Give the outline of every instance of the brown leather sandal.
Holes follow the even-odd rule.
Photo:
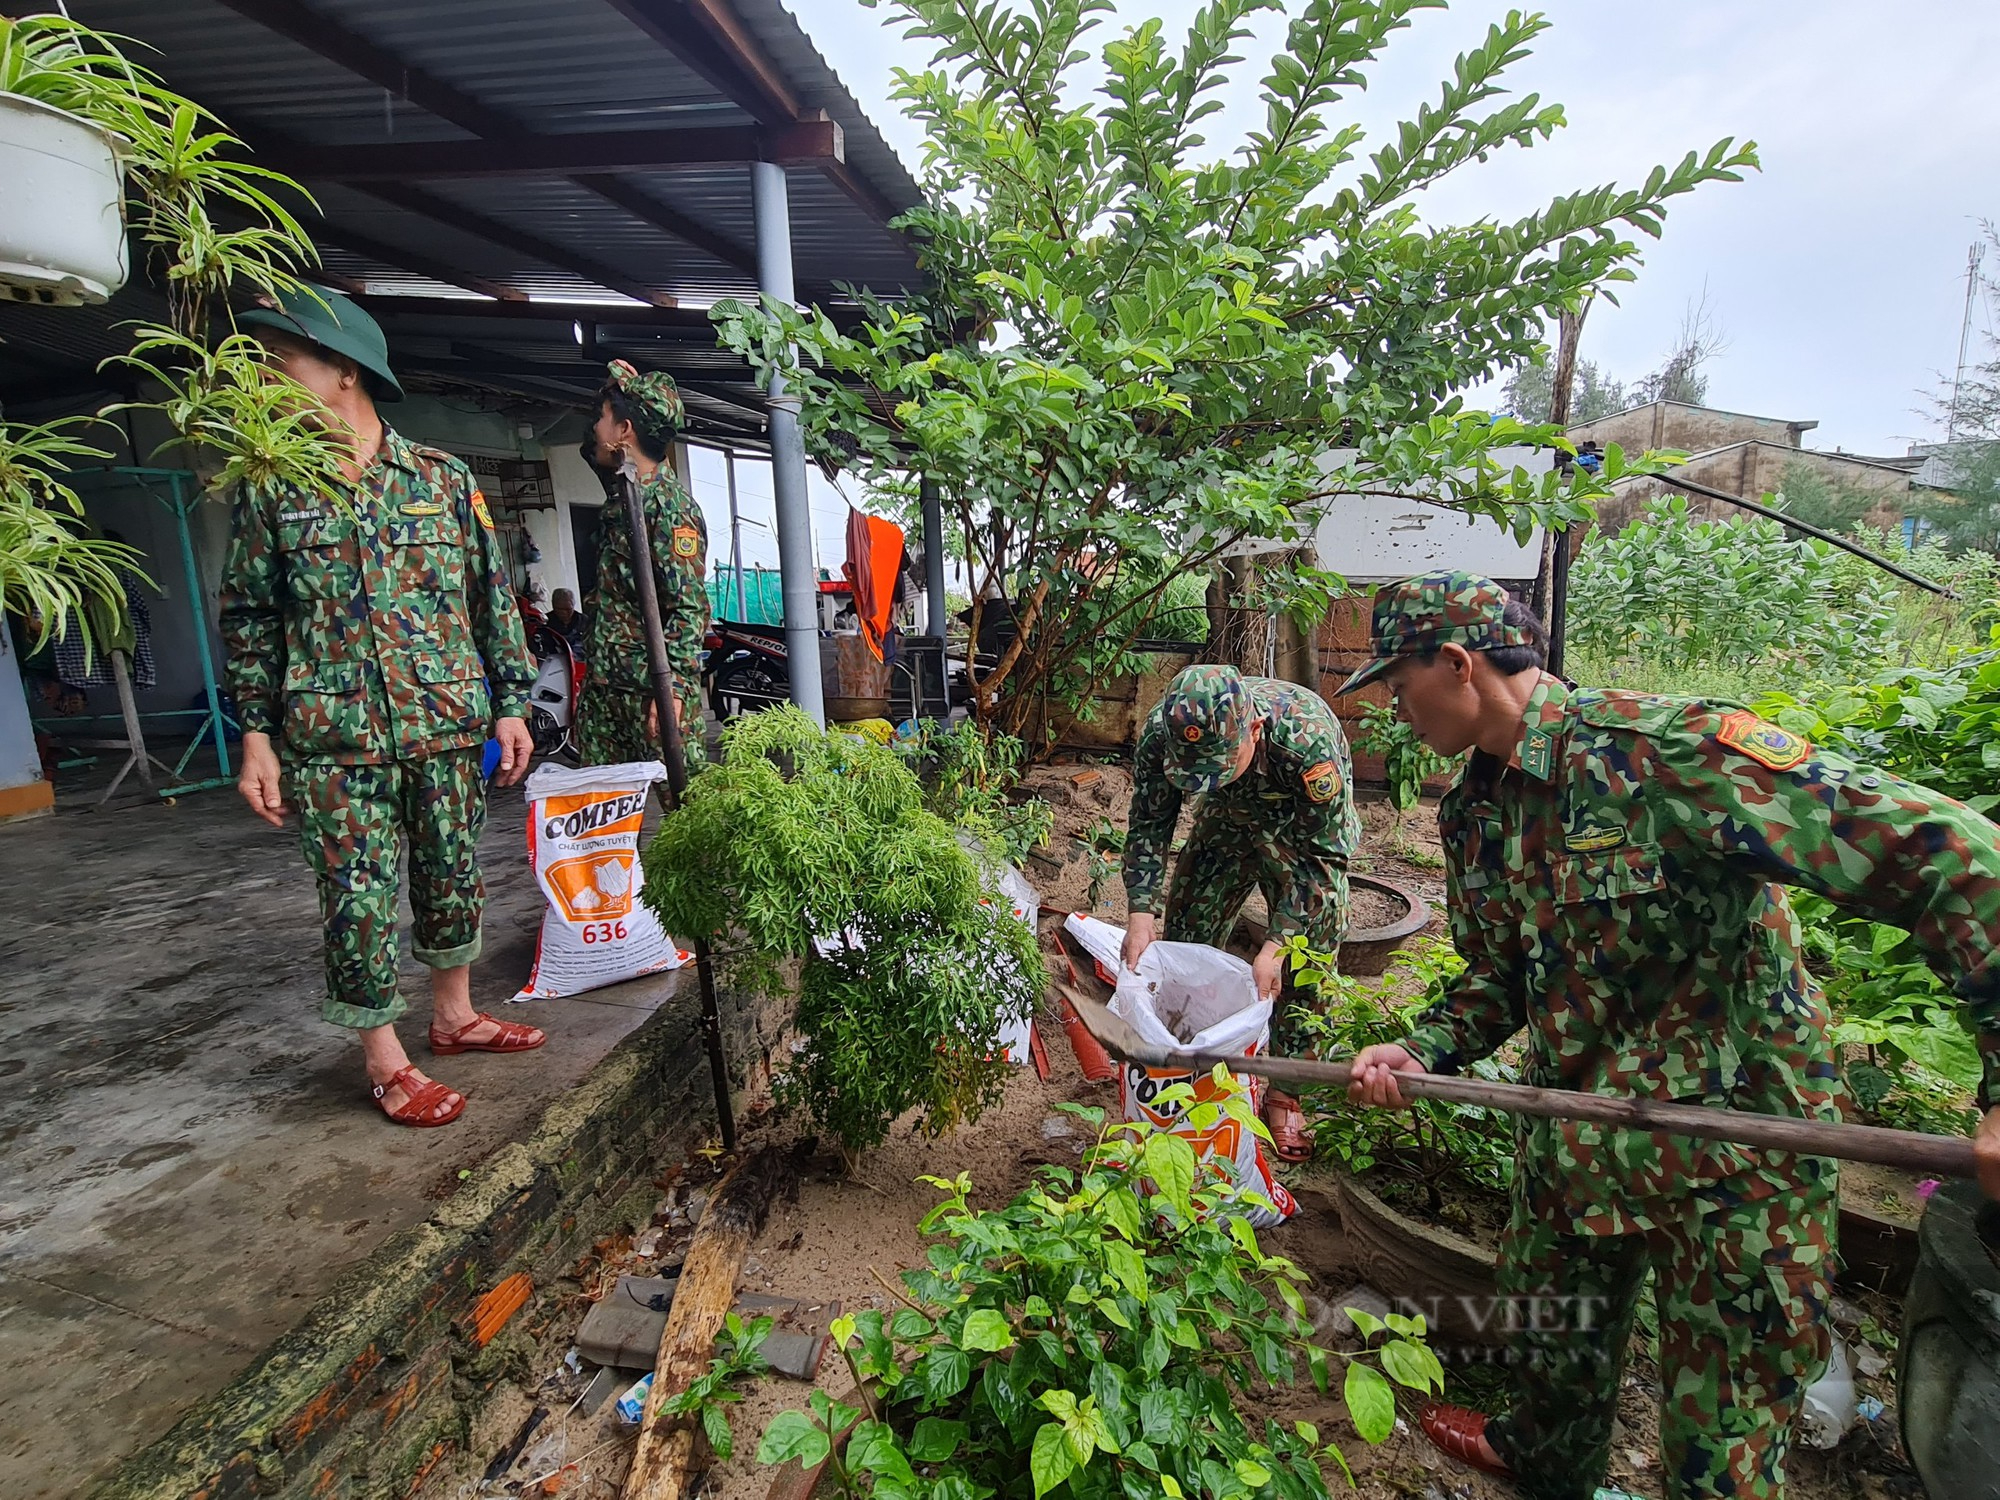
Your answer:
[[[1281,1160],[1292,1163],[1302,1163],[1311,1160],[1313,1150],[1311,1136],[1306,1132],[1304,1118],[1296,1099],[1273,1092],[1267,1096],[1264,1109],[1265,1123],[1270,1132],[1273,1151]]]
[[[464,1096],[436,1081],[418,1077],[414,1065],[407,1065],[395,1073],[387,1083],[371,1084],[371,1095],[393,1122],[417,1128],[430,1128],[450,1123],[462,1113],[466,1102]],[[385,1103],[389,1089],[400,1087],[406,1095],[405,1103],[393,1109]],[[435,1112],[448,1100],[454,1101],[443,1115]]]
[[[1490,1419],[1488,1414],[1450,1405],[1432,1403],[1419,1413],[1419,1425],[1430,1440],[1441,1452],[1482,1472],[1500,1478],[1513,1478],[1512,1470],[1505,1464],[1489,1461],[1480,1453],[1480,1445]]]
[[[474,1020],[452,1032],[440,1032],[433,1023],[429,1031],[429,1042],[434,1055],[452,1055],[471,1051],[509,1053],[531,1050],[541,1047],[546,1042],[546,1035],[538,1028],[518,1023],[503,1021],[486,1013],[475,1013]],[[492,1037],[478,1041],[463,1040],[468,1034],[483,1023],[489,1023],[498,1029]]]

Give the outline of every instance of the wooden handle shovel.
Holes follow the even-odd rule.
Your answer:
[[[1891,1129],[1503,1083],[1424,1073],[1396,1075],[1398,1090],[1407,1097],[1424,1097],[1482,1106],[1524,1115],[1586,1121],[1649,1133],[1663,1133],[1885,1165],[1942,1176],[1971,1178],[1976,1175],[1973,1141]],[[1112,1055],[1145,1067],[1207,1072],[1219,1061],[1231,1069],[1287,1083],[1342,1088],[1351,1083],[1351,1064],[1265,1056],[1225,1056],[1172,1050],[1151,1044],[1104,1005],[1054,980],[1090,1032]]]

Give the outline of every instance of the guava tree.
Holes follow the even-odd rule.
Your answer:
[[[1442,499],[1517,527],[1580,518],[1629,461],[1613,454],[1599,476],[1500,468],[1493,449],[1557,434],[1467,409],[1459,392],[1536,354],[1545,319],[1634,274],[1640,235],[1658,235],[1669,200],[1755,165],[1754,147],[1725,139],[1630,188],[1600,186],[1565,195],[1514,223],[1430,224],[1418,211],[1423,189],[1503,148],[1532,146],[1564,123],[1560,108],[1500,84],[1547,23],[1513,11],[1457,62],[1440,95],[1371,151],[1341,109],[1410,15],[1441,0],[1212,0],[1174,51],[1153,19],[1101,43],[1101,81],[1086,45],[1110,0],[889,0],[888,10],[937,51],[930,71],[899,73],[897,96],[925,128],[925,202],[902,221],[918,237],[931,286],[914,304],[870,303],[866,323],[844,334],[820,313],[728,302],[715,311],[725,341],[802,393],[809,443],[876,487],[922,472],[940,483],[980,596],[996,585],[1011,601],[1019,633],[974,687],[981,719],[1018,734],[1046,701],[1075,703],[1125,662],[1167,584],[1248,538],[1299,539],[1331,497],[1369,486]],[[1203,136],[1256,11],[1286,11],[1285,41],[1262,74],[1262,125],[1227,147]],[[1321,597],[1333,581],[1302,562],[1285,562],[1266,581],[1291,605]]]

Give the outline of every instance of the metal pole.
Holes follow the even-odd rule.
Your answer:
[[[747,623],[748,619],[743,572],[743,563],[741,541],[741,520],[738,505],[738,495],[733,450],[724,449],[731,530],[732,566],[734,571],[737,602],[737,622]]]
[[[766,396],[791,701],[823,727],[825,721],[818,625],[818,587],[803,441],[799,421],[800,399],[786,392],[783,376],[773,371]],[[751,164],[759,289],[764,297],[791,307],[795,301],[790,235],[787,182],[784,168],[768,161]]]
[[[667,655],[656,578],[656,567],[640,489],[628,462],[618,475],[617,484],[626,513],[654,699],[668,772],[667,808],[670,813],[678,807],[688,781],[684,743],[676,714],[677,696],[672,667]],[[736,1149],[736,1131],[710,951],[705,935],[691,938],[696,962],[704,1039],[709,1058],[723,1149],[730,1152]]]
[[[174,471],[170,484],[197,648],[214,744],[218,758],[220,778],[227,780],[232,774],[226,744],[224,722],[208,639],[208,625],[197,564],[192,544],[189,516],[190,506],[184,495],[184,482],[180,472]]]
[[[920,499],[925,545],[925,587],[927,599],[927,632],[942,643],[947,633],[948,621],[945,581],[945,552],[941,496],[937,480],[926,474],[920,480]]]

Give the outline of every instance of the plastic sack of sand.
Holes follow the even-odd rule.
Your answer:
[[[640,831],[650,787],[668,776],[662,763],[649,761],[572,769],[545,763],[524,784],[530,804],[527,832],[529,861],[546,902],[533,970],[515,1002],[569,996],[680,967],[691,957],[666,935],[653,913],[638,900],[644,873],[638,857]]]
[[[1226,1056],[1257,1055],[1267,1049],[1273,1002],[1257,998],[1251,965],[1234,955],[1206,945],[1156,941],[1147,947],[1134,971],[1119,964],[1124,932],[1096,919],[1072,915],[1065,924],[1101,964],[1104,948],[1117,981],[1108,1007],[1150,1043],[1165,1048]],[[1190,1104],[1215,1100],[1219,1090],[1211,1074],[1145,1067],[1126,1061],[1119,1076],[1123,1116],[1128,1122],[1143,1121],[1187,1139],[1197,1156],[1225,1165],[1238,1189],[1267,1198],[1271,1206],[1245,1201],[1241,1213],[1256,1227],[1271,1227],[1296,1213],[1297,1203],[1278,1181],[1260,1137],[1226,1115],[1204,1130],[1193,1129],[1186,1117]],[[1232,1072],[1233,1086],[1247,1093],[1254,1108],[1261,1108],[1264,1088],[1261,1078]],[[1190,1085],[1194,1100],[1158,1103],[1159,1096],[1176,1082]]]

